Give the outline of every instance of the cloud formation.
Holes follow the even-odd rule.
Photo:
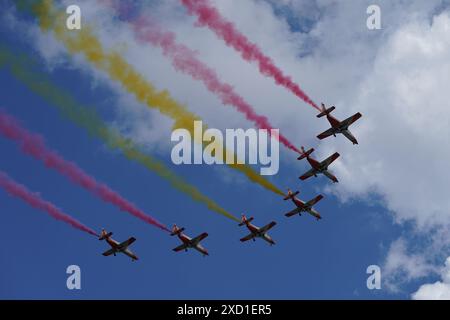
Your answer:
[[[420,287],[411,297],[415,300],[450,300],[450,257],[448,257],[445,262],[445,266],[441,273],[441,280],[431,284],[425,284]]]
[[[349,146],[339,146],[344,150],[345,160],[337,164],[336,169],[342,185],[332,190],[344,200],[365,198],[369,200],[372,194],[380,195],[384,204],[392,214],[396,223],[411,226],[408,230],[412,233],[403,236],[401,241],[410,239],[412,243],[403,245],[411,247],[412,255],[398,254],[397,244],[393,243],[385,263],[385,270],[388,278],[398,279],[400,273],[405,276],[404,280],[416,279],[427,275],[432,269],[415,268],[415,263],[430,262],[444,254],[449,244],[448,238],[450,227],[450,200],[447,193],[450,188],[450,172],[443,170],[450,161],[450,152],[445,148],[450,142],[450,115],[448,111],[449,91],[445,88],[450,79],[450,40],[447,35],[450,31],[450,15],[444,11],[430,20],[422,19],[407,23],[394,32],[383,45],[373,63],[373,69],[356,89],[357,94],[351,104],[364,114],[364,124],[357,134],[361,142],[358,152],[351,152]],[[420,236],[419,245],[416,236]]]

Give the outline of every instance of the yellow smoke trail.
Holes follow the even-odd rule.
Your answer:
[[[27,86],[29,89],[43,98],[59,110],[62,114],[79,126],[87,130],[90,136],[98,138],[105,142],[109,148],[119,150],[124,154],[127,159],[138,162],[146,168],[157,173],[161,177],[167,180],[176,189],[188,195],[194,200],[204,204],[210,209],[238,222],[240,220],[228,212],[206,196],[201,193],[197,188],[191,185],[178,176],[162,163],[148,155],[141,152],[133,142],[120,135],[120,133],[104,124],[100,117],[93,109],[78,103],[71,95],[55,85],[47,78],[45,74],[37,72],[31,58],[26,56],[19,56],[0,45],[0,67],[7,65],[10,69],[13,76]]]
[[[53,0],[44,0],[33,6],[33,11],[39,19],[41,28],[45,31],[49,31],[53,30],[57,39],[63,43],[71,54],[83,54],[89,62],[93,64],[96,68],[105,72],[113,79],[119,82],[129,92],[135,95],[138,101],[145,104],[149,108],[156,109],[163,114],[171,118],[175,121],[174,128],[184,128],[190,132],[192,137],[198,140],[194,142],[202,144],[201,137],[194,137],[194,120],[201,120],[189,111],[185,107],[174,100],[167,91],[158,91],[147,81],[129,64],[116,52],[106,53],[104,49],[99,41],[90,30],[89,26],[84,24],[81,30],[71,31],[66,28],[65,20],[67,16],[63,13],[57,13],[52,4]],[[235,164],[229,166],[240,171],[250,179],[250,180],[279,195],[285,195],[279,189],[262,176],[258,174],[247,165]]]

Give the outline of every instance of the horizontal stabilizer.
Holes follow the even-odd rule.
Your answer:
[[[247,219],[245,217],[241,220],[243,221],[238,225],[241,226],[245,225],[245,224],[250,222],[254,220],[254,217],[249,217],[251,218]]]
[[[296,158],[299,160],[301,160],[307,157],[313,152],[314,152],[314,148],[309,149],[308,151],[304,151],[304,148],[302,147],[303,152],[300,157]]]
[[[333,106],[327,109],[325,107],[323,103],[322,105],[322,109],[323,111],[316,116],[319,118],[320,118],[331,113],[331,112],[335,110],[335,106]]]
[[[292,199],[297,195],[299,194],[299,191],[296,191],[296,192],[289,194],[285,197],[284,196],[284,200],[287,200]]]
[[[173,236],[177,235],[183,232],[185,229],[183,226],[182,228],[178,229],[175,231],[174,231],[169,235]]]
[[[99,240],[104,240],[112,236],[113,233],[111,232],[108,233],[99,237]]]

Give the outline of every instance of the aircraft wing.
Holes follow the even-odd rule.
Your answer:
[[[239,240],[242,242],[244,242],[252,239],[255,238],[255,234],[252,233],[248,235],[241,239]]]
[[[348,127],[349,126],[363,116],[359,112],[354,115],[346,119],[341,122],[341,125]]]
[[[316,170],[313,168],[312,168],[300,177],[301,180],[305,180],[309,178],[315,174]]]
[[[318,220],[322,219],[320,215],[321,214],[319,214],[313,210],[309,210],[308,212]]]
[[[197,244],[208,236],[208,233],[202,233],[202,234],[192,239],[191,242],[192,243],[196,245]]]
[[[183,243],[183,244],[180,245],[173,249],[173,251],[178,252],[186,249],[187,247],[187,245]]]
[[[306,207],[307,206],[311,207],[322,199],[323,199],[323,195],[318,195],[318,196],[311,200],[306,203]]]
[[[139,259],[134,253],[129,250],[125,250],[123,253],[130,257],[133,260],[137,260]]]
[[[110,249],[101,254],[104,256],[108,256],[112,254],[114,254],[115,250],[114,249]]]
[[[333,174],[328,171],[325,171],[323,172],[325,176],[326,176],[335,183],[339,182],[338,181],[338,180]]]
[[[330,136],[334,134],[336,130],[333,128],[331,128],[327,130],[318,135],[317,138],[319,138],[321,140]]]
[[[296,208],[291,211],[285,214],[286,217],[290,217],[299,213],[302,211],[302,208]]]
[[[340,154],[336,152],[335,153],[323,161],[322,160],[321,165],[325,165],[327,167],[334,161],[338,158],[339,158]]]
[[[127,247],[136,241],[137,240],[133,237],[130,237],[129,239],[119,244],[119,248],[123,248],[122,249]]]
[[[272,221],[272,222],[265,226],[260,228],[260,232],[266,233],[264,232],[266,232],[274,226],[276,225],[276,222]]]

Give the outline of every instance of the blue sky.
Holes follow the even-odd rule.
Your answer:
[[[285,202],[280,197],[242,179],[228,181],[222,176],[232,174],[228,168],[219,169],[207,166],[176,166],[171,163],[168,152],[155,151],[155,156],[176,172],[235,215],[245,212],[249,216],[255,216],[255,224],[260,226],[274,219],[279,223],[270,233],[277,243],[273,248],[261,241],[240,243],[238,239],[248,232],[234,222],[193,201],[183,193],[176,191],[164,180],[141,166],[106,148],[101,141],[89,137],[85,131],[62,116],[58,110],[15,79],[6,68],[0,70],[1,107],[20,120],[25,127],[44,136],[48,145],[154,217],[169,226],[175,223],[186,228],[187,234],[194,236],[206,230],[211,235],[203,242],[211,256],[204,258],[196,252],[174,253],[171,249],[179,245],[178,240],[100,200],[37,161],[23,154],[14,143],[0,137],[0,169],[95,230],[103,227],[114,232],[114,237],[119,241],[133,235],[138,239],[131,249],[141,258],[136,263],[124,256],[104,257],[100,254],[107,249],[106,244],[52,218],[0,190],[1,237],[3,245],[0,251],[0,299],[208,299],[357,299],[408,298],[418,285],[414,280],[405,284],[400,292],[394,293],[387,290],[368,290],[366,286],[366,266],[382,263],[392,242],[409,231],[408,225],[393,224],[392,213],[376,194],[344,201],[330,192],[317,206],[324,219],[318,222],[309,216],[286,218],[282,215],[292,208],[292,203]],[[27,53],[41,61],[40,72],[46,72],[52,80],[82,103],[93,107],[109,122],[116,119],[117,108],[110,105],[116,95],[108,85],[98,81],[93,87],[91,74],[76,67],[65,67],[49,70],[33,44],[7,29],[1,28],[1,43],[15,52]],[[329,185],[323,177],[300,183],[297,177],[307,169],[306,163],[283,160],[279,172],[272,180],[280,188],[301,189],[300,198],[308,200]],[[66,287],[66,267],[72,264],[80,266],[82,274],[82,289],[70,291]],[[291,153],[282,151],[281,158],[296,157]],[[289,14],[287,21],[295,25],[295,16]]]

